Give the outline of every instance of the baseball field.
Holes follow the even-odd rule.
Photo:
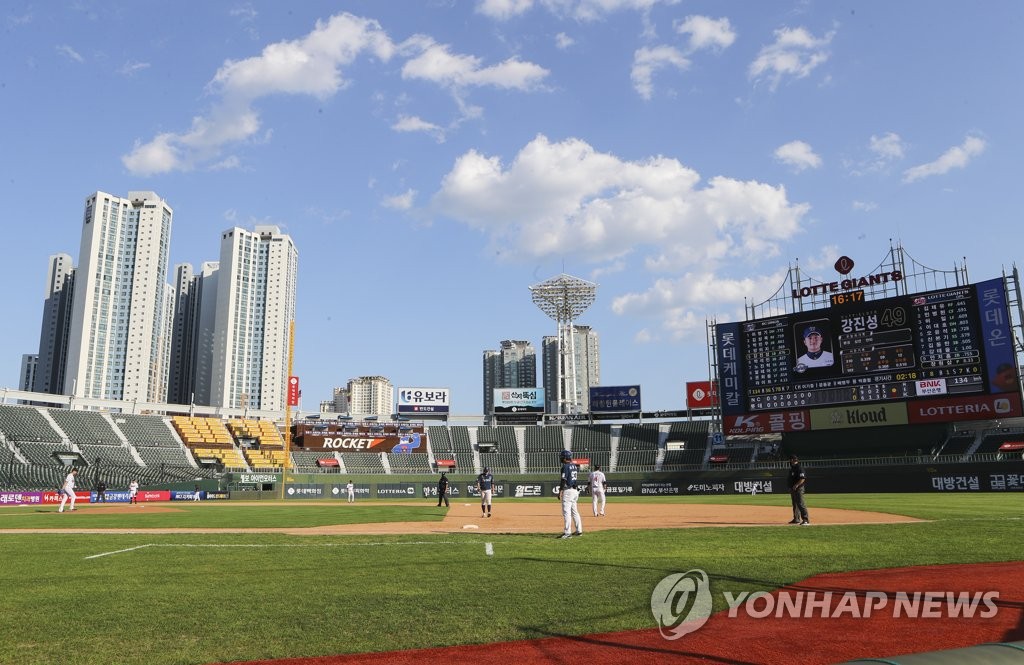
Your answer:
[[[475,502],[456,502],[447,510],[426,501],[337,503],[284,501],[82,505],[73,513],[57,514],[55,506],[0,507],[0,663],[193,664],[316,657],[481,645],[503,663],[517,658],[500,656],[512,642],[559,639],[555,651],[530,650],[529,660],[593,662],[594,635],[645,635],[649,645],[626,652],[637,662],[704,662],[682,639],[672,644],[658,635],[651,594],[665,577],[698,569],[709,577],[714,611],[725,617],[729,597],[788,588],[814,576],[893,568],[941,571],[928,588],[915,588],[913,574],[899,587],[908,591],[976,591],[957,582],[959,565],[1008,562],[1024,569],[1024,503],[1018,494],[904,494],[896,495],[809,495],[812,527],[789,527],[788,495],[610,499],[606,518],[590,517],[588,502],[581,502],[586,534],[560,541],[561,520],[556,500],[497,500],[493,519],[481,518]],[[1019,579],[991,581],[1003,585],[996,605],[1002,622],[994,638],[985,633],[980,640],[1024,640],[1024,586]],[[844,642],[842,622],[818,621],[802,642]],[[727,640],[717,646],[726,653],[706,662],[768,663],[735,640],[733,660]],[[848,658],[887,655],[861,652],[853,642],[844,653]],[[964,644],[934,639],[935,650]],[[984,620],[959,618],[965,627]]]

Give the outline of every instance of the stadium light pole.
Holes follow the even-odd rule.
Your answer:
[[[577,414],[580,410],[580,405],[575,346],[574,321],[594,303],[598,284],[562,273],[558,276],[530,287],[533,302],[550,318],[556,321],[558,334],[557,341],[556,380],[556,402],[560,414]],[[571,391],[571,399],[564,394]]]

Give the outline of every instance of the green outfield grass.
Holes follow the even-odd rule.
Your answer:
[[[144,534],[0,535],[0,664],[60,663],[189,664],[478,643],[654,627],[649,598],[656,583],[669,574],[700,567],[710,575],[716,603],[722,603],[720,592],[768,590],[818,573],[912,565],[1019,560],[1024,533],[1020,495],[817,495],[808,497],[812,514],[815,507],[851,508],[895,512],[932,521],[908,524],[795,527],[759,527],[595,532],[565,542],[545,535],[288,536],[277,534]],[[0,509],[0,528],[69,526],[75,520],[88,527],[227,526],[309,526],[338,522],[437,519],[438,509],[421,505],[375,505],[369,501],[359,505],[269,503],[249,507],[225,504],[181,505],[182,513],[99,515],[58,515],[8,507]],[[656,499],[668,510],[686,510],[687,503],[787,504],[787,496]],[[485,543],[492,543],[493,556],[485,555]]]

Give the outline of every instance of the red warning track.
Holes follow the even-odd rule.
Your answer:
[[[814,612],[810,618],[751,618],[740,608],[732,618],[725,611],[712,616],[700,630],[673,641],[664,639],[656,629],[444,648],[252,662],[248,665],[343,665],[354,664],[401,665],[428,662],[521,662],[559,664],[580,663],[722,663],[746,665],[828,664],[859,658],[875,658],[966,647],[986,642],[1024,641],[1024,561],[1000,563],[914,567],[819,575],[772,593],[776,601],[781,593],[816,592],[820,598],[824,592],[832,592],[831,610]],[[892,610],[897,593],[932,592],[975,593],[998,592],[994,612],[982,605],[972,618],[951,617],[949,611],[939,611],[939,618],[894,618]],[[836,617],[838,607],[849,591],[862,598],[869,592],[886,593],[888,604],[865,619],[847,611]],[[982,619],[981,610],[987,609],[992,616]]]

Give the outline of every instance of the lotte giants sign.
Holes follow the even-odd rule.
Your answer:
[[[288,380],[287,395],[287,406],[298,406],[301,394],[301,391],[299,387],[299,377],[295,376],[290,376]]]
[[[687,409],[704,409],[711,408],[716,405],[718,401],[717,382],[711,381],[686,382]]]

